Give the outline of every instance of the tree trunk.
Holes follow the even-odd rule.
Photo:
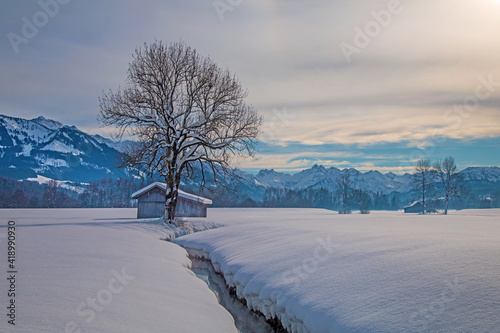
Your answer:
[[[178,188],[180,181],[180,177],[177,177],[173,169],[166,178],[165,204],[165,208],[164,215],[165,222],[172,223],[174,222],[176,214],[176,209],[178,194]],[[179,178],[179,181],[176,179]]]
[[[447,215],[448,210],[449,200],[448,198],[445,198],[445,206],[444,215]]]
[[[169,221],[167,222],[172,224],[175,219],[178,191],[176,187],[172,187],[167,184],[166,192],[165,197],[165,221]]]
[[[425,190],[423,190],[422,201],[422,214],[425,214],[426,210],[425,203]]]
[[[167,181],[166,185],[165,200],[165,208],[164,215],[165,221],[168,221],[168,223],[173,223],[175,219],[176,215],[176,208],[178,200],[178,192],[181,179],[181,173],[174,171],[170,172],[166,179]]]

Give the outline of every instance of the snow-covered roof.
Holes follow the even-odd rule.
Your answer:
[[[402,208],[407,208],[414,207],[418,205],[422,205],[422,202],[420,201],[416,201],[411,204],[412,205],[405,206]]]
[[[178,197],[188,200],[194,201],[199,203],[208,205],[212,204],[212,200],[203,197],[197,196],[193,194],[187,193],[181,190],[178,190]],[[162,190],[162,191],[166,191],[166,184],[164,183],[159,182],[155,182],[139,190],[132,194],[132,198],[135,199],[147,192],[156,187]]]

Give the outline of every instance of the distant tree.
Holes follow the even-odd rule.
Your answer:
[[[419,159],[417,163],[413,177],[413,181],[414,187],[422,204],[422,213],[425,214],[433,194],[433,185],[435,178],[435,173],[432,168],[430,160],[426,159]]]
[[[52,179],[46,184],[46,188],[42,196],[42,203],[43,207],[49,208],[53,208],[57,207],[58,190],[60,185],[58,181]]]
[[[29,207],[32,208],[38,208],[39,206],[39,199],[36,195],[32,195],[32,196],[29,201]]]
[[[0,207],[8,207],[12,208],[17,207],[36,207],[39,205],[33,206],[32,204],[41,197],[45,189],[46,185],[41,185],[35,182],[23,181],[18,180],[0,176]],[[16,193],[19,189],[20,191],[16,196]],[[21,192],[25,195],[21,196]],[[14,199],[15,196],[18,199]]]
[[[277,207],[278,203],[278,189],[273,187],[267,187],[264,192],[263,199],[263,207],[269,208],[272,207]]]
[[[313,189],[311,188],[307,189],[306,194],[307,199],[311,202],[314,208],[333,209],[333,194],[327,189],[322,187],[322,188],[317,189]]]
[[[247,196],[243,199],[242,199],[238,205],[238,207],[243,207],[252,208],[257,207],[259,206],[257,202],[256,201],[252,199]]]
[[[500,189],[498,188],[497,188],[493,195],[494,203],[494,207],[496,208],[500,208]]]
[[[336,192],[336,198],[339,208],[339,214],[350,214],[352,205],[353,193],[353,185],[351,181],[349,172],[344,174],[337,177],[336,182],[337,187]]]
[[[78,199],[78,203],[79,207],[86,208],[90,208],[91,206],[91,198],[89,192],[86,190],[85,190],[79,195]]]
[[[353,200],[356,204],[358,207],[361,214],[369,214],[370,212],[370,207],[372,203],[370,196],[368,192],[364,191],[360,188],[359,188],[353,191]]]
[[[126,208],[133,207],[133,202],[131,199],[131,194],[140,188],[147,185],[138,180],[121,178],[117,179],[107,178],[105,179],[90,181],[82,193],[79,194],[78,197],[72,200],[68,200],[68,204],[77,205],[80,207],[95,208]]]
[[[480,208],[480,204],[481,200],[477,194],[472,192],[468,195],[467,199],[468,201],[467,207],[474,208],[474,209],[479,208]]]
[[[493,200],[489,196],[485,196],[485,197],[480,198],[479,207],[481,209],[488,209],[493,208]]]
[[[390,209],[393,210],[399,210],[401,205],[400,195],[397,193],[395,193],[392,198],[391,200]]]
[[[135,167],[143,170],[150,175],[157,173],[164,179],[167,185],[165,197],[165,218],[170,224],[174,221],[179,187],[182,177],[189,179],[193,174],[196,165],[201,170],[202,186],[208,181],[225,186],[218,179],[217,174],[233,171],[230,162],[234,154],[253,155],[261,122],[261,118],[253,108],[244,103],[247,94],[233,75],[227,70],[223,70],[209,58],[198,55],[196,51],[183,43],[175,43],[168,46],[161,42],[156,42],[136,49],[128,71],[127,87],[116,92],[103,93],[100,99],[100,121],[106,125],[115,125],[119,130],[119,139],[127,132],[135,137],[139,144],[131,147],[127,152],[121,165]],[[206,179],[205,166],[213,173],[215,179]]]
[[[440,193],[445,202],[445,207],[444,214],[447,215],[448,211],[449,203],[450,199],[455,198],[460,199],[465,196],[469,194],[469,189],[466,187],[464,178],[462,174],[457,171],[457,167],[453,157],[449,156],[442,160],[438,160],[434,165],[434,170],[440,183],[440,186],[435,186],[436,190]]]
[[[390,208],[389,202],[388,195],[380,192],[377,192],[374,196],[374,209],[381,210],[386,210]]]
[[[12,207],[15,208],[22,208],[27,207],[28,204],[28,200],[23,190],[19,189],[17,189],[14,193],[12,197]]]

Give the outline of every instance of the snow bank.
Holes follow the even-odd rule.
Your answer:
[[[170,242],[178,237],[197,232],[199,232],[224,226],[223,224],[204,219],[200,220],[180,218],[176,221],[176,224],[165,224],[162,217],[158,219],[144,219],[148,223],[141,226],[144,228],[155,228],[156,232],[162,235],[162,239]]]
[[[136,220],[136,209],[53,209],[37,210],[24,209],[20,210],[0,210],[0,305],[3,309],[0,321],[0,332],[133,332],[237,332],[233,319],[226,310],[219,305],[214,294],[189,268],[191,263],[185,250],[174,244],[161,240],[171,233],[160,224],[156,224],[151,220]],[[9,325],[6,316],[8,282],[7,277],[6,229],[8,220],[16,221],[17,272],[16,279],[16,326]]]
[[[398,212],[374,212],[369,215],[341,215],[323,210],[298,209],[209,209],[209,216],[228,226],[181,237],[174,241],[198,254],[208,256],[216,269],[223,274],[228,284],[236,289],[238,296],[246,299],[250,307],[263,313],[269,318],[277,317],[290,332],[500,332],[500,263],[500,210],[486,210],[451,212],[449,216],[439,215],[429,216],[409,215]]]

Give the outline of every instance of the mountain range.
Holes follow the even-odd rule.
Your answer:
[[[253,189],[247,193],[253,199],[258,201],[260,194],[264,192],[266,188],[271,187],[287,189],[298,190],[310,188],[315,189],[325,188],[332,192],[336,191],[336,179],[341,175],[349,173],[353,186],[374,193],[379,193],[389,195],[397,193],[403,194],[403,198],[411,199],[414,187],[412,180],[412,174],[406,173],[401,175],[397,175],[391,172],[383,174],[378,171],[370,171],[363,173],[355,169],[339,169],[334,167],[326,168],[324,166],[314,165],[313,167],[294,174],[286,174],[272,170],[261,170],[258,174],[254,175],[243,173],[241,175],[248,187]],[[485,195],[495,192],[500,188],[500,167],[470,167],[461,171],[465,180],[469,186],[475,193]]]
[[[73,126],[66,126],[59,122],[41,117],[35,118],[30,120],[0,115],[0,174],[6,177],[18,179],[37,178],[37,175],[53,179],[77,182],[87,182],[92,179],[128,177],[132,176],[130,172],[116,167],[117,159],[120,155],[119,146],[109,139],[104,138],[98,135],[90,135]]]
[[[31,179],[40,177],[80,183],[103,178],[138,177],[132,170],[116,168],[117,158],[124,153],[125,148],[131,142],[116,142],[98,135],[90,135],[73,126],[68,126],[56,121],[40,117],[28,120],[4,115],[0,115],[0,175],[17,179]],[[399,175],[390,172],[385,174],[378,171],[361,172],[355,169],[341,169],[317,165],[294,174],[278,172],[272,169],[262,170],[256,174],[238,171],[240,192],[257,201],[260,201],[266,188],[272,187],[276,188],[298,190],[310,188],[316,189],[325,188],[333,192],[336,187],[336,180],[339,175],[349,173],[354,186],[375,193],[389,194],[394,193],[409,194],[412,190],[412,175],[408,173]],[[462,171],[465,179],[476,192],[486,194],[497,190],[500,186],[500,167],[469,167]],[[196,187],[195,183],[189,183],[189,187]]]

